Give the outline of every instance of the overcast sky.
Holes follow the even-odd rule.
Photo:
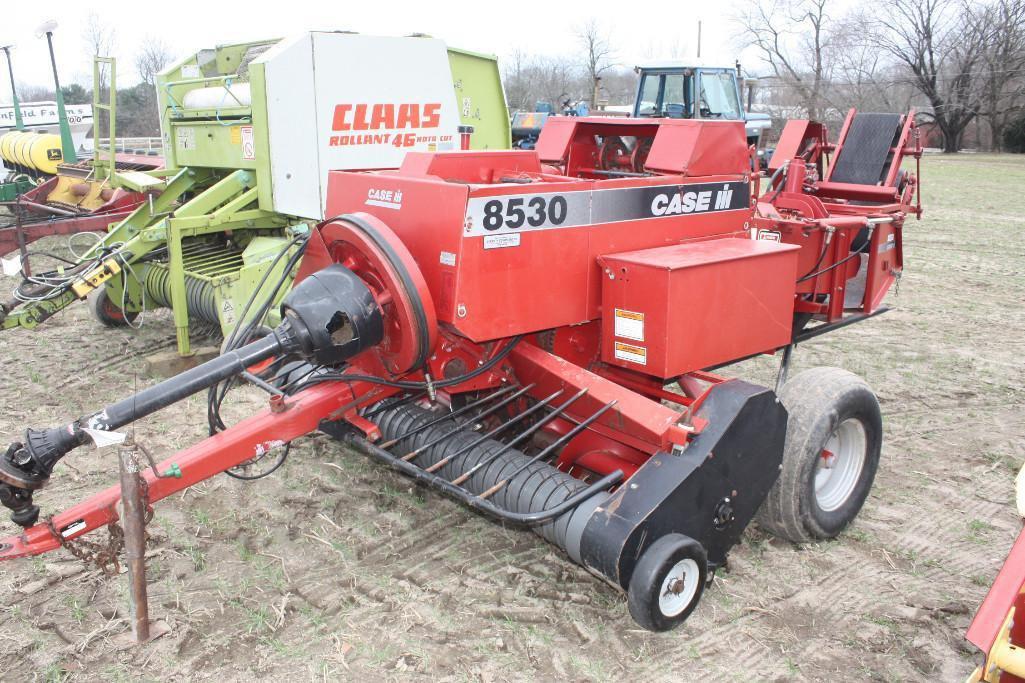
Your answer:
[[[60,22],[53,36],[61,83],[78,82],[91,87],[91,61],[82,32],[91,11],[116,30],[115,57],[119,58],[119,84],[134,84],[139,80],[134,68],[134,56],[145,39],[158,36],[180,57],[217,44],[289,35],[313,29],[348,30],[377,35],[403,35],[415,32],[428,33],[455,47],[506,56],[518,48],[528,53],[578,55],[575,29],[592,17],[608,30],[620,64],[631,67],[640,62],[663,58],[692,58],[696,55],[698,18],[702,21],[702,60],[730,64],[739,56],[754,67],[754,56],[738,54],[729,16],[737,0],[711,2],[650,0],[634,5],[622,2],[561,2],[530,0],[460,2],[441,0],[374,2],[316,2],[309,0],[245,1],[226,2],[187,0],[103,3],[63,0],[11,1],[0,22],[0,45],[14,43],[15,80],[22,84],[53,85],[45,39],[35,38],[35,28],[49,18]],[[0,70],[0,101],[11,101],[5,63]]]

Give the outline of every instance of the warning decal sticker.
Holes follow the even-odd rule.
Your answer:
[[[614,336],[630,339],[637,341],[644,341],[644,314],[639,312],[634,312],[616,308],[614,311]]]
[[[255,142],[253,126],[242,126],[240,132],[242,151],[242,160],[255,160],[256,157]]]
[[[620,342],[615,342],[614,349],[614,354],[616,359],[643,365],[646,365],[646,348]]]

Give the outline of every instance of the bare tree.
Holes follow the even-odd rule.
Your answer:
[[[564,99],[576,100],[581,91],[589,86],[584,83],[585,77],[581,75],[573,62],[569,58],[540,55],[529,57],[520,50],[515,50],[510,60],[504,60],[503,77],[508,105],[512,111],[532,110],[537,101],[551,103],[557,112]]]
[[[90,13],[83,28],[82,38],[86,45],[87,53],[90,63],[95,56],[112,56],[116,33],[113,27],[109,26],[95,13]],[[110,76],[107,64],[100,64],[96,73],[98,82],[94,83],[92,87],[97,88],[101,99],[105,99],[109,93],[109,80]],[[98,128],[101,136],[109,135],[110,124],[106,117],[101,117],[101,112],[93,112],[97,119]]]
[[[906,67],[915,86],[928,100],[932,110],[930,114],[943,135],[944,152],[955,152],[960,150],[965,129],[978,113],[981,104],[979,71],[988,40],[987,32],[973,16],[973,6],[960,4],[960,0],[890,0],[888,13],[872,21],[875,42],[899,63]]]
[[[990,131],[990,148],[996,152],[1002,149],[1004,132],[1013,117],[1019,115],[1025,108],[1025,30],[1025,3],[1020,0],[996,0],[990,4],[978,8],[969,16],[974,25],[972,30],[986,37],[985,47],[981,55],[981,109],[978,114],[988,123]]]
[[[591,19],[580,27],[577,32],[577,37],[583,52],[583,65],[591,85],[589,98],[592,109],[597,107],[601,79],[603,74],[614,67],[614,52],[608,34],[604,32],[595,20]]]
[[[508,58],[501,60],[503,82],[505,87],[507,105],[511,112],[526,110],[533,106],[530,101],[532,85],[528,76],[529,66],[528,55],[520,48],[515,48]]]
[[[553,104],[557,112],[561,111],[560,106],[565,99],[576,100],[581,86],[581,80],[572,62],[564,58],[543,56],[536,59],[533,66],[533,79],[536,85],[535,91],[539,100]]]
[[[174,57],[169,46],[157,37],[146,37],[140,50],[135,57],[135,67],[142,81],[149,86],[155,86],[157,74],[164,70]]]
[[[623,105],[632,104],[636,95],[640,76],[632,69],[618,68],[605,73],[602,80],[602,90],[611,105]]]
[[[95,13],[90,13],[83,28],[82,38],[86,45],[87,56],[91,62],[93,57],[97,56],[112,57],[116,38],[116,30],[102,20],[100,16]],[[109,73],[106,65],[102,63],[99,73],[99,81],[97,85],[103,93],[106,89],[109,81]]]
[[[834,27],[831,43],[833,48],[833,79],[828,88],[828,102],[841,113],[850,107],[870,111],[906,111],[911,107],[917,92],[903,68],[894,62],[888,53],[880,51],[877,43],[866,37],[863,27],[873,20],[865,11],[859,11],[838,19]]]
[[[800,100],[808,118],[821,118],[826,87],[831,77],[832,64],[830,18],[826,11],[828,0],[750,0],[737,19],[742,28],[743,37],[754,46],[779,80],[792,89]]]

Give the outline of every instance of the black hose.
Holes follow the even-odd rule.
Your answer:
[[[817,260],[808,273],[813,273],[817,269],[818,269],[825,257],[828,250],[830,240],[825,238],[823,240],[823,245]],[[808,278],[808,274],[798,279],[797,284],[804,281]]]
[[[248,341],[250,335],[263,320],[277,296],[282,286],[287,282],[292,270],[301,258],[305,249],[304,243],[291,257],[271,290],[262,301],[255,315],[243,327],[234,329],[227,339],[224,351],[230,351],[240,347]],[[237,379],[232,378],[209,388],[207,404],[208,412],[208,431],[211,436],[227,428],[220,416],[220,408],[227,393]],[[240,321],[245,321],[251,308],[271,273],[275,268],[279,260],[294,246],[302,240],[303,236],[297,236],[276,256],[251,294],[239,317]]]
[[[494,356],[484,363],[473,370],[462,375],[432,382],[429,386],[427,382],[419,381],[393,381],[378,377],[346,373],[325,373],[311,380],[306,385],[331,381],[360,381],[388,386],[393,388],[419,390],[426,389],[430,387],[437,389],[456,385],[474,378],[490,370],[505,358],[520,341],[524,335],[520,335],[510,339],[508,343]]]
[[[244,327],[234,329],[227,339],[225,352],[231,351],[245,344],[256,327],[262,322],[282,287],[288,280],[292,271],[304,254],[306,243],[303,243],[291,257],[271,290],[265,297],[254,315]],[[239,381],[235,376],[209,388],[207,398],[208,431],[211,436],[227,428],[220,414],[220,409],[227,394],[235,382]],[[259,293],[282,257],[294,246],[300,243],[305,237],[297,236],[277,254],[254,289],[242,311],[239,319],[245,321]],[[244,468],[226,470],[226,474],[240,480],[251,481],[268,476],[282,466],[290,453],[292,443],[287,443],[272,466],[253,475],[244,474]]]
[[[819,276],[828,272],[846,263],[855,257],[863,253],[872,241],[868,238],[858,250],[852,252],[846,257],[828,267],[816,272],[812,272],[799,279],[796,283],[800,283]]]

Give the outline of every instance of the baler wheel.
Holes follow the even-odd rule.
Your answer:
[[[635,567],[628,587],[628,605],[631,615],[640,626],[650,631],[668,631],[685,621],[700,601],[707,580],[707,560],[705,551],[699,542],[683,534],[672,533],[659,538],[642,555]]]
[[[107,292],[106,286],[101,286],[88,297],[88,301],[91,313],[102,324],[107,327],[113,328],[129,326],[137,316],[138,312],[126,312],[119,306],[111,300]]]
[[[797,543],[834,538],[857,516],[871,488],[880,458],[882,431],[882,421],[878,400],[864,380],[840,368],[820,367],[800,373],[784,385],[779,398],[789,413],[782,471],[758,513],[757,519],[760,526],[778,536]]]

